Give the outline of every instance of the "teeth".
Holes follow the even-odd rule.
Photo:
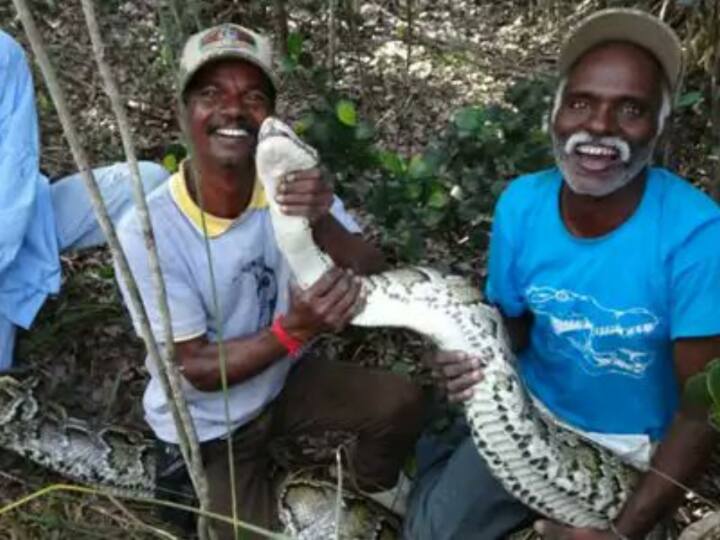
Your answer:
[[[232,137],[246,137],[250,134],[246,130],[242,129],[223,128],[216,130],[216,133],[223,136]]]
[[[594,145],[584,144],[586,145],[578,145],[576,151],[581,154],[586,155],[595,156],[612,157],[616,157],[619,152],[615,149],[604,146]]]

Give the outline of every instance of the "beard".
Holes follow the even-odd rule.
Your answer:
[[[595,137],[584,131],[578,131],[566,137],[560,137],[552,130],[552,139],[553,153],[558,167],[562,173],[565,182],[572,192],[577,194],[595,197],[604,197],[624,187],[640,174],[651,161],[657,138],[656,136],[645,144],[633,147],[621,137]],[[590,155],[581,155],[578,151],[578,147],[589,147],[601,147],[616,157],[612,159],[595,157]]]

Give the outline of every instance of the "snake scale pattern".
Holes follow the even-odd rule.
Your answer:
[[[534,407],[514,368],[513,359],[499,312],[482,302],[482,295],[467,280],[420,267],[409,267],[362,278],[368,297],[364,310],[352,322],[360,326],[404,327],[425,335],[443,349],[464,351],[481,358],[485,377],[475,385],[472,396],[464,405],[475,445],[495,475],[512,494],[543,515],[571,525],[604,528],[617,513],[636,481],[637,473],[606,450],[555,424]],[[152,443],[139,434],[111,427],[97,431],[81,420],[68,418],[62,409],[35,396],[35,379],[20,380],[0,376],[0,448],[11,450],[76,481],[100,486],[117,495],[154,496],[155,457]],[[258,174],[267,192],[277,240],[301,286],[310,286],[334,263],[313,244],[309,223],[305,219],[283,215],[274,203],[275,183],[288,172],[316,166],[317,153],[298,139],[291,129],[276,118],[268,118],[261,127],[256,158]],[[278,489],[279,513],[287,532],[298,539],[335,538],[336,486],[306,478],[292,478],[281,483]],[[362,540],[398,538],[399,523],[390,513],[365,498],[343,492],[340,538]]]
[[[549,421],[533,407],[513,366],[513,359],[499,312],[484,304],[478,290],[462,277],[443,275],[428,268],[410,267],[363,278],[363,285],[368,295],[366,307],[352,322],[357,325],[403,327],[427,336],[442,349],[462,351],[478,356],[483,363],[484,377],[474,388],[472,397],[465,403],[466,414],[475,444],[494,474],[511,493],[541,514],[574,526],[604,528],[618,512],[633,486],[637,474],[608,451]],[[288,172],[315,167],[318,161],[316,152],[301,141],[287,125],[274,118],[268,118],[261,127],[256,158],[257,171],[267,193],[277,241],[301,287],[309,287],[334,264],[313,242],[310,226],[306,219],[283,215],[274,201],[276,183]]]

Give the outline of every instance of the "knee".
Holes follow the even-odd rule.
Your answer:
[[[425,408],[425,400],[422,392],[419,386],[404,378],[397,376],[396,380],[391,388],[387,389],[387,401],[384,403],[383,412],[391,423],[395,425],[405,426],[408,428],[402,430],[418,434],[424,422]]]

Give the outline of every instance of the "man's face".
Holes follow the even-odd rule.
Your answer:
[[[655,59],[643,49],[624,43],[609,43],[593,48],[578,61],[569,73],[559,107],[553,120],[552,135],[555,158],[568,186],[576,193],[600,197],[607,195],[626,185],[637,176],[650,161],[658,133],[658,116],[662,100],[662,73]]]
[[[253,156],[257,140],[257,133],[263,120],[272,113],[273,104],[269,95],[270,91],[268,80],[260,69],[254,65],[240,60],[221,60],[206,65],[194,76],[185,93],[186,111],[186,118],[194,152],[201,161],[209,160],[223,167],[233,168],[247,163]]]

